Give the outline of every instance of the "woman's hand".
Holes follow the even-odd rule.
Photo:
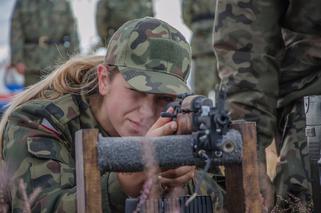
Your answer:
[[[118,173],[117,176],[120,184],[123,190],[127,195],[132,197],[136,197],[139,195],[147,176],[144,172],[137,172],[135,173]],[[150,136],[154,137],[175,134],[175,133],[177,129],[177,123],[169,118],[164,118],[160,117],[149,130],[146,135],[146,136]],[[176,172],[177,171],[169,172],[169,174],[164,176],[165,177],[170,176],[172,180],[178,177],[178,175],[180,176],[181,176],[187,172],[183,169]],[[170,181],[169,182],[169,177],[165,179],[166,184],[168,182],[172,183],[176,180]],[[185,177],[181,177],[183,178],[178,179],[177,182],[181,182],[187,178]],[[168,112],[172,112],[173,110],[171,107],[168,111]],[[176,173],[178,174],[174,175]]]
[[[146,134],[146,136],[158,137],[161,136],[171,135],[175,134],[177,129],[177,125],[176,121],[172,121],[171,118],[166,118],[160,117],[153,125],[148,131]],[[171,107],[166,111],[170,113],[174,112],[173,111],[173,108]]]
[[[158,176],[159,183],[163,190],[170,190],[174,188],[175,187],[184,187],[194,176],[196,171],[195,166],[183,166],[173,169],[171,169],[161,172]]]
[[[122,189],[125,193],[126,194],[131,197],[135,197],[139,196],[140,192],[145,181],[147,177],[145,173],[146,172],[136,172],[134,173],[117,173],[117,175],[120,185]]]
[[[164,171],[158,174],[158,180],[160,185],[163,189],[170,190],[175,187],[182,187],[186,185],[194,176],[195,170],[195,166],[182,166],[177,168]],[[177,125],[176,121],[171,121],[171,119],[169,118],[159,118],[155,123],[148,132],[146,136],[157,136],[172,135],[176,133],[178,125]],[[185,122],[189,124],[182,129],[182,132],[186,132],[184,130],[190,129],[190,122],[187,122],[189,118],[187,116],[183,118]],[[169,108],[168,112],[173,112],[173,108]]]

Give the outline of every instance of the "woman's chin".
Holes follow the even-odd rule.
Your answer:
[[[126,130],[120,133],[120,134],[122,137],[133,136],[143,136],[145,135],[147,131],[143,130],[136,129],[132,128],[128,129],[126,129]]]

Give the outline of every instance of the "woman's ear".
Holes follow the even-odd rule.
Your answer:
[[[108,65],[99,64],[97,68],[97,72],[98,82],[99,91],[100,95],[104,95],[108,94],[109,87],[110,81],[110,74],[109,76],[110,69]]]

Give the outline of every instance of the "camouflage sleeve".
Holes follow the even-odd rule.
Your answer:
[[[102,194],[106,196],[106,200],[103,200],[103,212],[125,212],[125,202],[128,197],[124,192],[120,190],[121,187],[117,177],[116,173],[112,172],[110,173],[106,173],[106,174],[102,176],[102,180],[101,184],[102,188]]]
[[[182,10],[182,18],[185,25],[191,29],[192,19],[192,12],[191,10],[192,6],[192,2],[194,1],[190,0],[182,0],[181,4]]]
[[[23,63],[23,54],[24,40],[24,36],[21,24],[20,9],[21,11],[21,1],[23,0],[17,0],[14,7],[11,19],[10,36],[11,65],[12,64]]]
[[[108,14],[108,0],[99,0],[98,4],[97,2],[96,13],[96,29],[101,41],[101,44],[104,46],[106,42],[106,39],[108,35],[108,30],[107,32],[108,26],[107,20]]]
[[[69,1],[67,1],[68,9],[69,20],[71,20],[68,23],[70,26],[69,30],[71,31],[68,33],[70,37],[70,47],[69,47],[71,54],[75,54],[79,53],[80,49],[79,39],[78,34],[77,23],[74,16],[73,12],[70,5]]]
[[[282,1],[275,0],[269,1],[260,0],[256,1],[246,0],[247,1],[218,0],[214,28],[214,47],[217,57],[217,61],[219,69],[219,75],[222,80],[228,87],[228,99],[233,120],[241,118],[257,122],[258,138],[258,143],[265,146],[270,143],[274,130],[276,122],[276,104],[278,93],[278,77],[279,63],[277,57],[283,47],[283,42],[279,22],[282,5]]]
[[[25,210],[25,202],[23,198],[24,190],[18,187],[17,182],[21,179],[25,182],[26,186],[25,192],[29,197],[36,187],[41,187],[41,191],[31,206],[32,212],[54,212],[56,211],[75,212],[76,206],[76,200],[75,173],[74,161],[71,157],[63,141],[57,139],[57,136],[35,127],[28,127],[22,121],[20,126],[14,122],[10,121],[7,125],[5,132],[4,143],[4,158],[9,165],[15,182],[10,188],[12,199],[11,205],[13,212],[19,212]]]
[[[7,125],[4,136],[4,145],[3,154],[5,160],[9,165],[13,178],[15,182],[21,179],[26,183],[26,193],[29,197],[36,187],[41,187],[41,191],[31,206],[32,212],[76,212],[76,200],[75,161],[70,151],[70,143],[63,139],[59,134],[60,130],[52,128],[45,128],[37,121],[31,121],[27,119],[11,119]],[[105,212],[122,212],[123,205],[125,202],[126,196],[122,191],[114,173],[107,173],[101,178],[103,208]],[[19,212],[25,210],[24,201],[22,196],[23,192],[16,183],[9,188],[12,196],[12,202],[11,204],[13,212]],[[26,114],[19,115],[20,118],[27,118]]]

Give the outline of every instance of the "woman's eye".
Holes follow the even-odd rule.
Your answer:
[[[140,93],[138,91],[132,88],[126,88],[133,93]]]
[[[166,102],[167,103],[174,101],[174,98],[169,96],[162,96],[158,98],[160,99],[158,100]]]

